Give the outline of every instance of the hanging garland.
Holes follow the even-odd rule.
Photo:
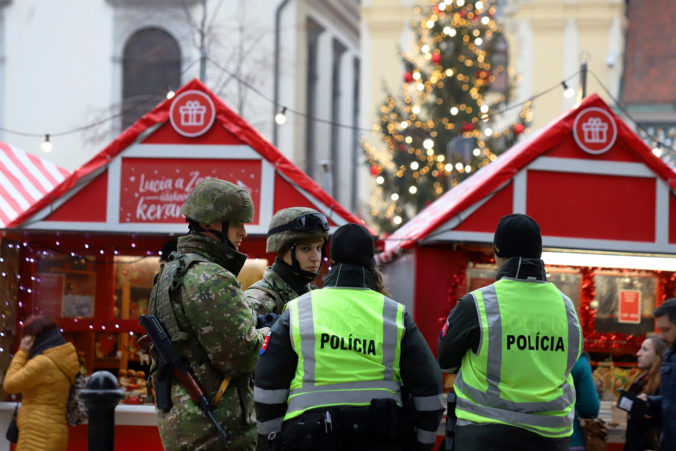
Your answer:
[[[610,352],[617,355],[628,354],[635,354],[645,338],[645,334],[637,335],[618,332],[606,332],[600,333],[595,330],[595,320],[597,312],[594,274],[601,268],[585,267],[580,267],[581,280],[580,285],[580,296],[579,317],[582,329],[585,350],[591,352]],[[439,320],[439,328],[443,327],[448,315],[457,303],[458,299],[466,293],[467,287],[467,265],[463,264],[456,273],[452,274],[449,281],[447,295],[447,306]],[[675,295],[674,291],[676,287],[676,273],[656,270],[657,282],[662,288],[659,292],[656,307],[666,299]],[[476,263],[493,263],[493,258],[488,254],[466,255],[465,261]]]

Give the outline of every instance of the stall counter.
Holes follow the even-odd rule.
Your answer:
[[[155,409],[154,405],[131,405],[119,404],[115,410],[115,448],[129,450],[142,449],[146,451],[163,450],[158,430],[156,424]],[[68,451],[88,451],[88,427],[86,423],[82,425],[69,427],[69,434]],[[12,402],[0,402],[0,431],[6,431],[16,404]],[[0,451],[10,451],[10,443],[2,437],[0,441]]]

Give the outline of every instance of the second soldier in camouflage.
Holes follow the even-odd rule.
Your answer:
[[[267,268],[262,279],[251,286],[245,292],[246,298],[257,315],[264,315],[268,313],[281,314],[285,304],[316,287],[312,282],[319,274],[329,229],[328,221],[324,215],[310,208],[300,207],[292,207],[278,211],[273,217],[269,227],[265,252],[278,254],[273,265]]]

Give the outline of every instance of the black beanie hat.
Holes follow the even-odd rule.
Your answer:
[[[503,258],[517,257],[534,258],[541,259],[542,249],[542,240],[540,227],[536,221],[527,215],[523,214],[511,214],[501,218],[497,226],[494,236],[494,251],[497,256]]]
[[[338,228],[331,238],[330,257],[336,263],[346,263],[371,268],[375,267],[374,254],[374,243],[373,238],[370,233],[364,226],[353,223],[348,223]]]

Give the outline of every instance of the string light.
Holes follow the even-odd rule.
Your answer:
[[[661,143],[658,141],[657,140],[655,147],[652,148],[652,152],[655,156],[660,157],[662,156],[663,152]]]
[[[49,134],[45,134],[45,136],[44,140],[41,144],[41,149],[43,152],[48,153],[52,151],[53,147],[52,143],[50,141],[50,136]]]
[[[281,111],[275,115],[275,121],[277,125],[281,126],[285,124],[287,120],[286,114],[287,108],[283,107]]]
[[[572,98],[574,95],[574,90],[573,88],[568,86],[565,80],[561,82],[564,92],[563,93],[564,97],[568,98]]]
[[[166,98],[168,99],[172,99],[175,95],[175,92],[173,90],[169,89],[166,94]]]

